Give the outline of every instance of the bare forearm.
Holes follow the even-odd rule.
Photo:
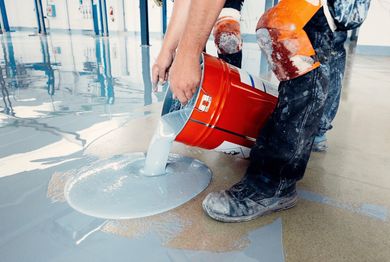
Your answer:
[[[185,27],[187,21],[191,0],[175,0],[173,10],[164,40],[162,49],[166,49],[167,50],[172,51],[176,50]]]
[[[183,34],[178,46],[175,58],[171,67],[169,76],[170,88],[179,101],[184,104],[191,99],[200,83],[201,77],[201,73],[199,61],[199,56],[204,48],[206,42],[213,26],[226,0],[192,0],[188,17]]]
[[[191,1],[191,4],[188,16],[191,18],[186,21],[185,28],[181,39],[178,48],[178,55],[190,56],[194,57],[198,57],[203,50],[206,42],[209,36],[213,26],[226,0],[197,0],[195,1]]]

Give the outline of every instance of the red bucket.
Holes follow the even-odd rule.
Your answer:
[[[191,113],[178,134],[175,140],[185,144],[206,149],[211,149],[246,158],[249,156],[250,149],[254,144],[260,130],[264,125],[276,106],[277,100],[277,90],[275,86],[268,82],[252,76],[248,73],[225,62],[215,57],[203,53],[201,60],[202,68],[202,80],[197,92],[192,99],[192,109]],[[164,102],[162,111],[162,115],[164,115],[183,108],[177,100],[173,99],[171,91],[168,89]]]

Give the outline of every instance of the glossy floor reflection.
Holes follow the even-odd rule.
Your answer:
[[[390,109],[388,101],[390,94],[390,58],[349,55],[341,107],[333,129],[329,134],[329,150],[326,154],[313,153],[305,177],[299,184],[300,201],[296,208],[242,224],[225,224],[213,221],[202,212],[201,201],[208,192],[225,188],[239,180],[248,163],[244,160],[175,143],[172,152],[199,159],[212,169],[214,176],[208,189],[186,204],[166,213],[141,219],[123,220],[106,220],[93,218],[74,211],[65,201],[63,191],[71,170],[82,168],[99,159],[132,152],[145,152],[157,124],[163,93],[153,93],[150,81],[150,66],[156,57],[161,43],[160,39],[152,39],[152,47],[140,47],[138,37],[129,35],[99,38],[83,35],[53,34],[47,37],[32,35],[26,31],[1,36],[0,162],[0,261],[246,261],[387,261],[390,256],[390,180],[388,175],[390,168]],[[255,43],[245,43],[243,67],[255,75],[259,73],[260,55]],[[213,44],[208,42],[208,50],[214,54]]]

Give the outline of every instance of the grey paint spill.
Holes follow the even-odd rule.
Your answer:
[[[249,233],[248,238],[250,242],[247,247],[240,251],[222,252],[200,251],[169,248],[161,246],[161,242],[155,233],[151,233],[140,238],[137,238],[137,243],[131,246],[136,246],[140,249],[135,250],[132,257],[134,260],[153,261],[175,261],[179,262],[184,261],[192,261],[196,262],[201,261],[217,261],[232,262],[236,261],[245,262],[265,261],[266,262],[284,262],[284,252],[282,240],[282,221],[280,217],[272,223],[257,229]],[[159,254],[157,260],[153,260],[156,254]],[[132,242],[136,239],[131,239],[128,241]]]
[[[304,190],[298,190],[298,194],[300,198],[314,202],[328,205],[346,210],[351,212],[356,213],[367,216],[384,221],[388,221],[388,210],[384,207],[378,205],[368,204],[366,203],[359,206],[356,206],[350,203],[344,203],[326,196],[321,195],[316,193]]]
[[[172,154],[168,157],[167,174],[159,176],[144,176],[141,171],[144,166],[145,160],[144,153],[132,153],[111,158],[104,160],[99,160],[78,170],[72,179],[70,179],[65,187],[65,198],[72,207],[82,213],[96,217],[114,219],[123,219],[145,217],[161,213],[182,205],[193,198],[205,189],[211,181],[212,173],[210,169],[203,163],[195,159]]]
[[[248,233],[249,245],[242,250],[227,252],[216,252],[169,248],[164,246],[165,240],[155,232],[129,239],[112,234],[101,232],[100,228],[108,221],[83,215],[71,209],[67,204],[58,202],[54,203],[46,196],[46,186],[54,170],[60,172],[85,164],[83,159],[41,171],[34,171],[7,177],[1,179],[0,188],[0,202],[1,206],[0,213],[0,252],[2,262],[47,261],[53,262],[72,261],[229,261],[249,262],[254,261],[284,261],[282,238],[282,222],[280,217],[272,223]],[[28,197],[19,197],[21,192],[28,188],[37,188],[28,193]],[[175,228],[174,233],[181,228]],[[4,203],[13,203],[8,206]]]
[[[46,186],[51,176],[55,171],[59,172],[85,165],[85,159],[81,159],[43,170],[38,170],[7,177],[1,179],[0,188],[0,222],[0,252],[2,256],[1,261],[6,262],[10,261],[14,262],[34,261],[114,261],[219,261],[284,261],[282,238],[282,222],[280,218],[270,224],[249,233],[247,237],[250,241],[248,246],[241,251],[221,252],[201,251],[169,248],[164,246],[165,240],[161,236],[154,232],[130,239],[99,231],[108,221],[87,216],[74,211],[66,203],[52,202],[46,195]],[[19,194],[29,188],[35,188],[28,193],[28,198]],[[175,228],[174,233],[181,228]]]
[[[163,94],[152,94],[150,83],[143,82],[138,70],[140,66],[140,59],[136,54],[140,53],[140,49],[133,37],[122,36],[115,39],[115,45],[111,45],[113,52],[107,52],[108,42],[84,35],[63,35],[51,34],[49,38],[53,40],[53,48],[59,52],[55,54],[48,53],[48,48],[38,48],[46,43],[46,38],[36,37],[26,38],[25,33],[15,33],[0,36],[2,42],[9,48],[3,48],[3,55],[0,59],[5,68],[6,82],[2,89],[7,92],[6,102],[0,99],[0,179],[0,262],[43,261],[171,261],[175,258],[185,258],[190,261],[214,261],[218,259],[224,261],[257,261],[265,255],[269,246],[264,246],[263,255],[257,251],[261,250],[254,241],[244,250],[247,254],[241,251],[220,253],[172,249],[163,246],[161,237],[155,234],[129,239],[106,233],[100,230],[108,221],[87,216],[75,211],[66,204],[47,198],[47,186],[53,174],[81,168],[95,161],[84,154],[86,148],[115,128],[108,128],[107,132],[100,129],[90,130],[98,135],[89,136],[82,132],[96,124],[113,119],[119,119],[118,127],[122,126],[127,120],[151,113],[142,110],[137,113],[136,109],[142,109],[144,105],[163,100]],[[277,233],[275,246],[281,245],[281,224],[273,224],[252,232],[249,238],[256,242],[259,237],[265,239],[269,238],[270,230]],[[117,59],[110,59],[110,55],[122,54],[122,47],[131,50],[127,69],[131,74],[122,75],[116,69],[124,64],[117,64]],[[54,151],[38,155],[34,151],[63,140],[67,142],[60,145],[75,144],[75,150],[67,151],[61,146],[56,147]],[[145,58],[143,76],[149,76],[149,49],[143,48],[142,58]],[[23,159],[19,156],[12,164],[7,157],[22,154],[27,157]],[[53,64],[47,58],[54,55],[58,63]],[[13,53],[13,39],[17,42],[18,48]],[[158,51],[159,45],[155,44],[153,48]],[[24,49],[28,48],[29,52],[19,52]],[[51,153],[61,152],[60,156]],[[116,66],[110,65],[113,60]],[[25,166],[32,163],[37,165]]]
[[[383,221],[386,221],[388,217],[388,210],[384,207],[378,205],[368,204],[362,204],[362,205],[360,208],[360,212],[369,216],[372,217],[379,219]]]
[[[272,223],[268,225],[261,228],[257,229],[249,234],[249,238],[251,242],[250,246],[243,251],[247,256],[252,258],[256,261],[284,261],[284,253],[282,232],[282,221],[280,217]]]

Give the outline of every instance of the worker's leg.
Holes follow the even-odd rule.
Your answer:
[[[218,19],[215,24],[213,30],[214,41],[217,48],[218,56],[225,61],[237,67],[241,67],[242,57],[242,42],[240,30],[240,15],[243,0],[227,0],[220,14]]]
[[[326,151],[327,147],[326,136],[326,132],[332,128],[332,122],[336,115],[339,105],[343,79],[345,69],[346,57],[346,51],[344,45],[347,38],[347,31],[335,31],[334,34],[334,40],[333,49],[331,53],[330,60],[330,81],[328,95],[324,107],[324,112],[321,119],[319,130],[316,135],[312,149],[319,152]]]
[[[310,154],[315,134],[318,130],[319,124],[323,111],[323,106],[326,98],[329,81],[329,59],[333,35],[321,8],[305,27],[306,32],[321,64],[319,67],[297,78],[281,82],[279,86],[279,100],[273,115],[262,130],[251,152],[251,163],[243,180],[228,190],[209,194],[203,202],[203,208],[214,219],[230,222],[246,221],[271,212],[292,207],[297,199],[295,187],[295,182],[303,177]]]

